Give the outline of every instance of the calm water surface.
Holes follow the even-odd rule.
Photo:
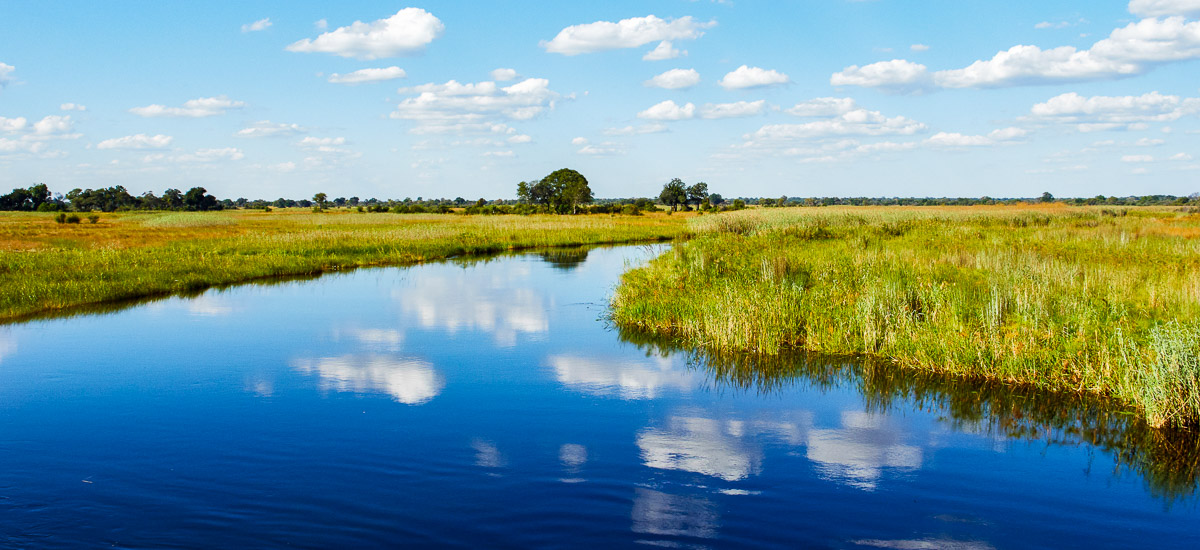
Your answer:
[[[424,265],[405,269],[366,269],[312,280],[247,286],[148,303],[113,312],[0,326],[0,544],[6,547],[390,547],[404,545],[479,547],[611,546],[837,548],[1200,548],[1200,514],[1194,501],[1196,444],[1146,431],[1127,416],[1084,402],[1049,401],[1043,396],[901,376],[888,369],[831,360],[785,358],[768,365],[703,359],[619,334],[605,325],[606,298],[626,265],[654,253],[644,246]]]

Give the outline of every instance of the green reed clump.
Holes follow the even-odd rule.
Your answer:
[[[624,276],[613,298],[613,317],[619,325],[647,330],[710,349],[776,354],[787,347],[834,354],[862,354],[888,359],[899,365],[963,377],[994,380],[1054,390],[1107,395],[1133,404],[1155,425],[1192,423],[1200,419],[1200,326],[1191,321],[1200,315],[1200,218],[1162,209],[1115,217],[1099,209],[1054,207],[911,209],[877,208],[792,209],[742,212],[697,218],[692,224],[697,237]]]

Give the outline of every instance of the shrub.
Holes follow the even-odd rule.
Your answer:
[[[100,217],[99,215],[95,214],[91,214],[87,216],[87,218],[91,224],[95,224],[99,221]]]
[[[79,224],[81,220],[80,216],[76,214],[70,214],[65,217],[65,223],[72,224]]]

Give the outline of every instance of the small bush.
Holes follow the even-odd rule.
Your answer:
[[[72,224],[80,224],[81,220],[80,216],[76,214],[70,214],[65,217],[65,223]]]
[[[57,216],[53,217],[55,222],[60,224],[65,223],[67,217],[66,213],[62,213],[60,212]]]
[[[92,224],[96,224],[99,220],[100,216],[96,214],[91,214],[87,216],[88,221]]]

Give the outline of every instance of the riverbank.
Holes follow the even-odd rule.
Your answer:
[[[52,214],[0,212],[0,321],[10,321],[34,315],[93,304],[155,296],[271,277],[307,275],[363,266],[404,265],[457,256],[544,247],[660,241],[680,237],[686,230],[684,217],[653,213],[642,216],[485,216],[368,214],[346,211],[320,213],[275,210],[190,213],[137,212],[101,215],[97,223],[56,224]]]
[[[1130,404],[1154,425],[1190,425],[1200,419],[1200,270],[1200,215],[1173,208],[1104,209],[1040,205],[1019,207],[766,209],[696,218],[689,224],[696,235],[644,267],[625,273],[613,299],[613,320],[620,326],[664,335],[683,343],[721,352],[736,351],[772,355],[790,347],[824,353],[867,355],[905,367],[1052,390],[1098,394]]]

